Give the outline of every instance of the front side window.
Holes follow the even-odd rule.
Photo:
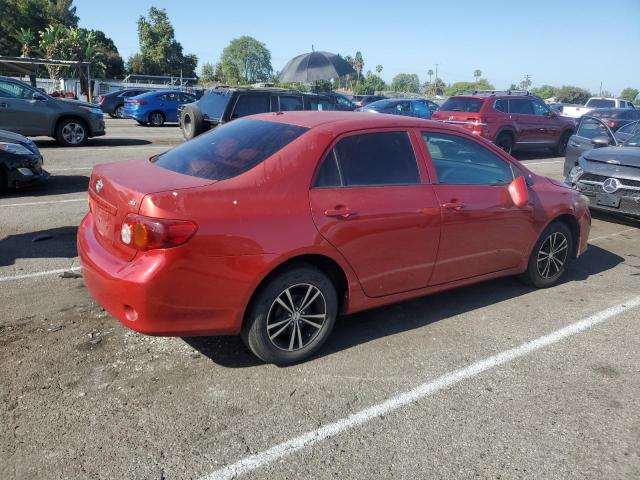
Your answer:
[[[302,98],[297,96],[280,96],[279,103],[280,111],[296,111],[303,110],[303,105]]]
[[[27,88],[22,85],[16,83],[0,80],[0,97],[10,98],[25,99],[31,99],[33,95],[33,90]]]
[[[533,113],[532,102],[527,99],[509,99],[509,113],[516,114],[521,114],[532,115]]]
[[[538,100],[535,100],[532,102],[534,114],[538,116],[548,116],[550,112],[549,108],[542,102]]]
[[[239,118],[250,115],[269,112],[269,96],[265,94],[261,94],[257,95],[240,95],[237,100],[232,116],[232,118]]]
[[[388,105],[384,107],[383,112],[392,113],[411,113],[411,107],[410,102],[406,101],[401,101],[399,102],[393,102]]]
[[[274,154],[305,133],[308,129],[303,127],[281,123],[247,119],[239,119],[225,124],[195,138],[151,159],[156,165],[178,173],[213,180],[222,180],[234,177],[249,170]]]
[[[338,141],[323,163],[316,178],[315,186],[337,186],[337,181],[343,186],[375,186],[420,184],[420,178],[415,155],[408,134],[404,132],[379,132],[348,136]]]
[[[438,183],[443,184],[470,185],[507,185],[513,180],[513,173],[509,164],[487,149],[474,141],[455,135],[439,133],[423,133],[423,137],[430,154],[438,176]]]
[[[431,111],[426,103],[422,101],[418,100],[417,100],[413,102],[413,108],[414,112],[418,117],[425,118],[430,118],[431,116]]]
[[[336,103],[341,106],[344,107],[349,108],[353,107],[353,104],[347,99],[343,97],[339,96],[337,96],[336,99]]]
[[[587,117],[583,117],[577,130],[576,135],[587,139],[592,139],[599,136],[604,136],[611,137],[608,130],[604,123],[594,118]]]

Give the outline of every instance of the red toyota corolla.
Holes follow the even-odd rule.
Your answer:
[[[90,211],[79,226],[78,243],[87,289],[96,300],[127,327],[146,334],[175,336],[241,334],[248,347],[263,361],[286,365],[307,358],[326,341],[338,316],[471,283],[516,274],[535,287],[555,285],[570,261],[586,250],[591,220],[585,199],[562,183],[534,174],[491,143],[454,126],[406,117],[344,112],[291,112],[264,114],[233,121],[153,158],[100,165],[93,170],[89,191]]]

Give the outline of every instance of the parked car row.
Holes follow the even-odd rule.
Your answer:
[[[584,106],[576,105],[565,105],[562,110],[562,115],[574,118],[579,118],[595,109],[635,109],[633,103],[625,100],[613,98],[601,97],[593,97],[588,100]]]

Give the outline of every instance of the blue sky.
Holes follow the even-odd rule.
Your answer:
[[[534,86],[572,84],[597,92],[600,86],[617,94],[626,87],[640,88],[640,63],[637,56],[640,43],[640,0],[537,0],[516,5],[511,1],[486,0],[482,2],[463,0],[440,2],[406,0],[400,3],[384,2],[378,7],[374,1],[266,1],[218,2],[202,0],[117,0],[98,6],[94,0],[74,0],[82,27],[100,29],[113,39],[125,60],[139,49],[135,20],[152,5],[166,9],[174,26],[177,40],[182,43],[185,53],[195,53],[201,62],[216,62],[229,41],[242,35],[251,35],[271,49],[273,69],[280,70],[291,57],[315,48],[345,55],[361,51],[365,61],[365,71],[383,65],[382,77],[389,82],[396,73],[418,73],[422,82],[427,79],[426,71],[439,63],[439,76],[447,83],[473,79],[473,72],[477,67],[499,89],[518,82],[527,74],[531,75]]]

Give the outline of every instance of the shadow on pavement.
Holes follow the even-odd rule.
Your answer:
[[[603,212],[591,210],[592,218],[597,219],[608,222],[633,227],[640,228],[640,219],[635,218],[621,215],[617,215],[612,213]]]
[[[72,148],[77,149],[78,153],[82,152],[83,148],[88,147],[107,147],[130,146],[150,145],[152,142],[148,140],[131,138],[103,138],[97,137],[88,140],[84,146],[72,147],[67,147],[60,145],[53,139],[38,139],[34,141],[39,148]]]
[[[0,194],[0,199],[12,198],[35,197],[66,194],[82,192],[86,192],[88,188],[89,177],[84,175],[66,175],[52,174],[48,179],[34,185],[12,190],[4,194]],[[56,201],[55,197],[49,200]]]
[[[66,226],[33,232],[11,235],[4,238],[0,239],[0,266],[4,266],[13,265],[17,259],[46,258],[73,258],[77,256],[76,240],[77,232],[77,226]]]
[[[508,277],[446,291],[339,318],[333,332],[325,345],[313,358],[318,358],[388,336],[425,326],[450,317],[471,312],[481,308],[525,295],[534,291],[512,277]],[[248,350],[239,337],[192,337],[184,339],[188,344],[219,365],[231,368],[241,368],[261,364]],[[611,269],[623,262],[624,258],[600,247],[591,245],[582,257],[573,263],[561,283],[585,280],[589,277]]]

